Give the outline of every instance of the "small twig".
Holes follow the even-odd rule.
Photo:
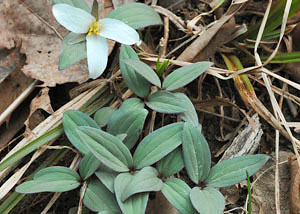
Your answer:
[[[35,80],[14,100],[2,114],[0,114],[0,126],[12,112],[25,100],[33,90],[34,88],[35,90],[36,85],[38,82],[39,81]]]
[[[76,154],[79,154],[79,152],[75,149],[69,146],[55,146],[43,145],[45,146],[41,146],[41,148],[57,150],[64,149],[68,149],[72,151]]]
[[[51,25],[45,20],[34,11],[23,1],[22,0],[18,0],[21,4],[35,16],[43,23],[53,31],[54,31],[57,36],[62,40],[64,39],[62,35]]]
[[[160,45],[160,56],[164,58],[165,58],[167,47],[169,36],[169,19],[168,17],[164,17],[164,36],[161,40]]]
[[[220,113],[222,117],[221,116],[220,132],[222,139],[224,139],[224,135],[223,131],[224,125],[224,106],[220,106]],[[214,78],[219,92],[219,95],[222,99],[223,97],[222,90],[219,82],[217,78],[215,76]]]
[[[82,191],[80,197],[78,208],[77,214],[82,214],[83,199],[87,188],[87,181],[85,181],[82,187]]]
[[[179,17],[175,15],[175,14],[168,10],[160,6],[152,6],[153,9],[159,13],[167,17],[169,17],[169,18],[175,25],[179,30],[185,32],[187,31],[186,28],[185,22]]]
[[[198,33],[194,35],[188,39],[183,42],[167,54],[166,57],[168,57],[176,51],[188,43],[192,41],[198,37],[201,32],[198,32]]]

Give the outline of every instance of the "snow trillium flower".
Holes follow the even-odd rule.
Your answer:
[[[139,43],[139,36],[137,32],[132,28],[126,24],[121,21],[115,19],[107,18],[99,19],[97,22],[96,18],[89,13],[81,9],[73,7],[69,5],[65,4],[57,4],[53,6],[53,14],[57,21],[67,29],[77,34],[73,42],[73,44],[86,40],[88,66],[89,68],[89,77],[95,79],[103,73],[106,67],[108,58],[108,44],[106,39],[114,40],[120,43],[128,45]]]

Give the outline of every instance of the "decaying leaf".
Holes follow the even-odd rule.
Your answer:
[[[275,154],[272,154],[270,159],[265,165],[262,169],[255,174],[254,179],[258,178],[258,179],[253,187],[252,192],[252,213],[257,214],[266,213],[264,214],[272,213],[276,213],[275,198],[275,191],[274,187],[275,185],[274,181],[275,169]],[[283,151],[279,151],[279,162],[285,162],[279,165],[280,192],[280,200],[281,214],[289,214],[289,200],[287,200],[289,192],[289,188],[290,176],[288,163],[283,161],[287,161],[289,156],[293,153]]]
[[[154,200],[150,200],[147,207],[146,213],[151,213],[168,214],[179,214],[179,211],[175,209],[175,208],[164,196],[161,192],[157,192]]]
[[[13,103],[15,99],[19,97],[20,95],[33,81],[30,77],[26,77],[21,71],[20,69],[24,62],[23,56],[20,54],[18,49],[16,49],[6,56],[0,59],[0,100],[3,102],[0,102],[0,115]],[[8,116],[6,116],[5,120],[8,121]],[[1,120],[0,125],[2,124],[3,120]]]
[[[18,1],[3,0],[0,6],[0,25],[1,29],[5,29],[0,33],[0,48],[13,48],[17,43],[21,43],[21,53],[26,54],[26,64],[22,70],[25,74],[35,79],[43,81],[45,86],[54,86],[57,84],[62,84],[68,82],[76,82],[81,83],[88,80],[88,70],[86,60],[83,60],[75,64],[64,70],[58,70],[59,57],[61,50],[61,40],[58,35],[55,34],[53,28],[58,30],[63,35],[67,35],[67,30],[65,29],[56,22],[52,15],[52,10],[53,0],[40,1],[30,0],[25,1],[25,4]],[[112,10],[112,5],[110,1],[105,1],[105,2],[99,11],[101,11],[100,15],[104,16]],[[109,41],[110,49],[110,53],[114,46],[115,42]],[[109,7],[104,6],[110,3]]]
[[[45,119],[45,117],[42,112],[41,110],[43,110],[50,114],[54,113],[53,109],[52,108],[50,98],[48,92],[49,94],[49,88],[45,87],[46,88],[42,88],[41,90],[35,98],[31,101],[30,108],[30,112],[28,117],[26,121],[25,122],[26,127],[30,129],[31,131],[37,125]]]
[[[58,70],[58,66],[61,44],[60,39],[55,36],[47,35],[19,35],[22,39],[22,44],[21,51],[26,54],[26,61],[27,65],[24,66],[22,70],[25,74],[32,77],[32,78],[40,80],[44,82],[43,86],[54,86],[57,84],[62,84],[68,82],[77,82],[82,83],[88,79],[88,70],[86,60],[83,60],[79,63],[77,63],[64,70]]]

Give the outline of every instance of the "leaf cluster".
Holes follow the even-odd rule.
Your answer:
[[[87,183],[86,189],[82,188],[83,200],[84,205],[91,210],[100,214],[144,214],[149,197],[150,192],[161,192],[173,206],[183,214],[219,214],[225,209],[225,200],[218,188],[232,185],[247,179],[246,171],[250,177],[264,165],[269,157],[265,155],[252,155],[235,158],[221,162],[212,167],[209,145],[201,132],[201,126],[198,122],[198,117],[191,100],[184,94],[175,91],[180,88],[185,86],[200,76],[213,63],[209,62],[198,62],[175,70],[161,80],[169,62],[158,63],[156,72],[149,66],[140,60],[133,48],[122,44],[120,55],[120,67],[124,81],[137,97],[128,99],[117,109],[110,107],[105,107],[98,110],[92,118],[80,111],[70,110],[65,112],[63,118],[64,132],[71,143],[83,156],[80,163],[78,172],[66,167],[56,166],[45,168],[36,173],[32,180],[24,182],[15,189],[20,193],[57,192],[63,192],[75,189]],[[149,7],[139,3],[125,5],[113,11],[108,17],[121,20],[135,28],[143,27],[155,24],[162,24],[158,14]],[[169,124],[157,129],[139,141],[150,109],[160,113],[176,114],[182,121]],[[60,68],[64,68],[85,56],[85,42],[69,45],[67,40],[73,37],[71,33],[63,42]],[[174,175],[180,172],[185,168],[189,178],[194,184],[193,188]],[[89,10],[80,0],[56,0],[56,3],[67,3],[73,6]],[[156,87],[155,91],[150,92],[152,86]]]

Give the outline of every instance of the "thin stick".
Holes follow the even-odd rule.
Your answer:
[[[29,95],[35,88],[35,87],[38,82],[39,81],[35,80],[17,97],[18,98],[14,100],[2,114],[0,114],[0,126],[8,117]]]
[[[169,19],[168,17],[164,17],[164,36],[161,40],[161,44],[162,43],[160,47],[160,56],[164,58],[165,58],[166,54],[167,47],[168,43],[169,35]]]

